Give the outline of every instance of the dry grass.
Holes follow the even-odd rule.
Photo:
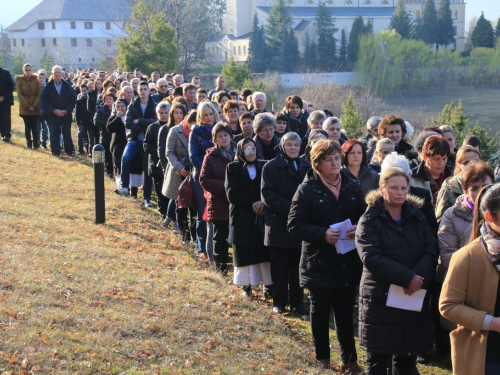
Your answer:
[[[292,316],[278,317],[272,314],[270,306],[259,296],[251,301],[241,297],[239,289],[203,265],[194,261],[194,250],[181,248],[177,238],[158,228],[159,214],[144,208],[139,202],[112,194],[114,183],[106,180],[107,224],[94,225],[92,168],[87,158],[53,158],[48,151],[25,151],[21,121],[14,115],[13,144],[0,144],[4,168],[0,185],[0,224],[2,239],[0,258],[0,374],[257,374],[320,374],[313,364],[313,349],[309,323]],[[451,373],[436,367],[425,366],[420,373],[442,375]],[[332,357],[338,360],[335,335],[332,329]]]

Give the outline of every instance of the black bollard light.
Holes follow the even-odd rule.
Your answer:
[[[104,148],[101,144],[97,144],[93,147],[92,156],[92,160],[94,168],[94,178],[95,200],[95,224],[105,224],[105,201],[104,178],[104,174],[105,152]]]

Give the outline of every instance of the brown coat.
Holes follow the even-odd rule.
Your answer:
[[[19,102],[19,115],[24,115],[33,116],[41,114],[40,104],[41,96],[41,88],[40,83],[35,75],[31,75],[29,78],[24,75],[16,77],[17,91]],[[34,107],[34,111],[30,111],[28,107]]]
[[[484,375],[486,357],[487,331],[481,331],[482,324],[486,314],[493,315],[496,301],[499,277],[499,273],[488,257],[480,241],[478,239],[456,252],[452,257],[448,273],[444,282],[439,303],[440,312],[446,318],[458,324],[458,328],[450,333],[452,352],[453,374],[458,375]]]

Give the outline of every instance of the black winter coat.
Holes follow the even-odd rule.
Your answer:
[[[125,125],[128,130],[127,135],[128,139],[136,139],[143,140],[144,134],[147,130],[148,126],[157,120],[156,108],[156,104],[150,95],[148,102],[145,112],[143,113],[141,107],[141,102],[140,97],[134,98],[127,108]],[[138,123],[134,123],[135,119],[139,120]]]
[[[269,261],[269,252],[264,247],[264,234],[263,217],[255,213],[252,208],[253,203],[261,200],[260,188],[262,171],[261,167],[256,167],[256,176],[252,181],[247,169],[241,161],[236,161],[227,165],[226,172],[226,180],[225,185],[227,197],[230,204],[230,225],[233,229],[233,251],[233,262],[235,266],[242,267]],[[253,251],[238,251],[241,249],[255,250]]]
[[[353,180],[358,183],[365,196],[371,191],[379,188],[379,178],[380,178],[379,174],[375,172],[367,166],[362,166],[359,171],[358,175],[358,179],[353,175],[347,167],[342,170]]]
[[[107,129],[107,123],[111,115],[111,110],[106,105],[102,104],[102,105],[98,106],[94,118],[94,123],[95,127],[99,129],[100,133],[100,144],[111,144],[111,133]]]
[[[75,116],[77,125],[82,126],[88,126],[92,124],[93,123],[93,119],[90,113],[87,108],[87,99],[89,98],[83,96],[79,99],[77,99],[75,111]]]
[[[4,69],[0,68],[0,96],[4,96],[4,101],[0,103],[0,108],[10,107],[14,105],[13,93],[14,89],[14,83],[10,72]]]
[[[364,265],[359,294],[359,333],[360,345],[368,351],[398,355],[406,355],[424,352],[432,348],[433,344],[428,291],[421,312],[417,312],[393,308],[386,305],[388,291],[391,283],[407,289],[414,275],[419,275],[425,278],[423,288],[428,290],[435,273],[438,257],[437,244],[429,229],[424,215],[418,208],[424,203],[419,198],[409,195],[402,208],[402,222],[398,225],[384,208],[383,199],[378,191],[369,194],[366,199],[369,207],[358,223],[356,234],[356,245],[360,258]]]
[[[100,94],[96,93],[98,92],[93,90],[89,92],[87,98],[87,109],[90,114],[92,119],[93,119],[97,110],[97,98]]]
[[[308,125],[307,121],[310,114],[302,112],[299,118],[298,119],[291,116],[289,112],[285,111],[284,112],[288,118],[288,126],[289,130],[298,134],[301,138],[305,137],[306,134],[308,130]]]
[[[275,158],[264,165],[262,174],[261,193],[261,199],[265,205],[265,236],[264,243],[266,246],[273,247],[299,249],[301,243],[291,236],[287,229],[287,222],[293,197],[298,187],[302,182],[307,173],[311,167],[310,163],[301,159],[296,159],[300,164],[298,171],[290,167],[286,159],[279,153]]]
[[[166,155],[166,144],[169,131],[168,125],[166,124],[162,126],[161,126],[159,130],[158,139],[158,156],[160,161],[160,165],[163,171],[164,174],[167,168],[168,162]]]
[[[303,182],[298,188],[293,200],[288,219],[288,229],[295,238],[302,241],[302,248],[300,264],[300,286],[305,287],[331,287],[340,288],[357,286],[360,280],[362,267],[358,254],[354,250],[342,255],[337,253],[335,246],[327,243],[324,237],[330,225],[350,219],[353,225],[357,223],[366,208],[363,194],[358,184],[350,179],[342,170],[340,174],[342,179],[339,198],[337,199],[329,189],[323,184],[315,170],[310,170]]]
[[[46,115],[48,123],[72,123],[72,113],[76,103],[76,93],[69,83],[61,79],[62,84],[60,94],[58,93],[53,80],[48,82],[42,92],[42,100],[43,110]],[[66,110],[67,114],[61,117],[54,114],[53,111],[57,109],[60,110]]]
[[[425,216],[430,229],[433,236],[437,242],[437,237],[439,226],[432,203],[432,199],[429,191],[423,188],[415,187],[410,185],[409,194],[416,196],[419,198],[423,199],[424,203],[420,208],[420,210]]]
[[[148,153],[149,174],[154,177],[156,176],[163,177],[163,169],[160,161],[158,149],[158,140],[159,132],[161,127],[166,124],[159,120],[149,125],[147,128],[143,145],[144,152]]]
[[[115,149],[121,150],[121,155],[124,149],[127,144],[125,125],[121,118],[114,114],[108,120],[106,127],[108,131],[111,135],[111,140],[110,149],[113,154]]]

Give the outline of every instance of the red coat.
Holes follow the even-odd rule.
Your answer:
[[[229,221],[229,203],[227,199],[225,188],[225,177],[226,167],[230,161],[222,156],[217,147],[213,147],[208,149],[203,161],[199,180],[201,185],[207,193],[207,205],[206,207],[207,221],[211,222],[218,221]]]

